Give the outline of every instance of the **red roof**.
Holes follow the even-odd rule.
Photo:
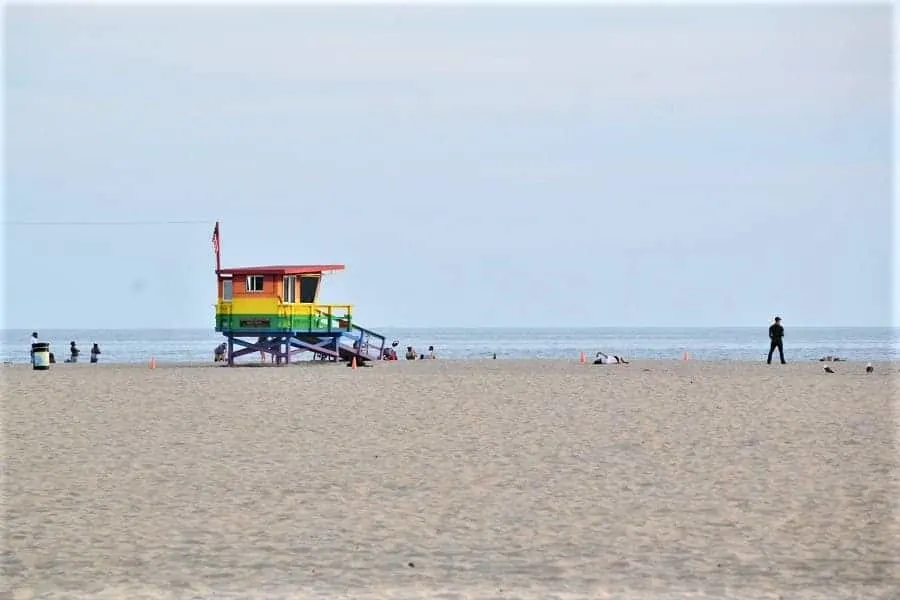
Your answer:
[[[346,266],[333,264],[331,265],[281,265],[259,266],[242,267],[224,268],[217,271],[217,275],[294,275],[320,273],[328,271],[338,271],[343,270]]]

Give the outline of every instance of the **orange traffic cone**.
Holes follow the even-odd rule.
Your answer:
[[[150,369],[154,369],[156,368],[156,364],[155,357],[151,357],[149,363],[149,367]]]
[[[689,354],[686,350],[683,354],[683,360],[685,361],[689,360]]]
[[[585,364],[586,362],[586,356],[584,352],[582,351],[580,354],[580,362],[581,364]]]
[[[351,364],[351,368],[353,369],[357,369],[357,361],[356,356],[353,356],[352,359]]]

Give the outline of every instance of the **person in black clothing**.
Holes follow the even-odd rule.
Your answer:
[[[79,355],[80,351],[77,347],[75,341],[71,341],[70,346],[70,358],[64,362],[71,363],[76,363]]]
[[[781,323],[781,318],[776,316],[773,323],[769,329],[770,347],[767,359],[767,364],[771,364],[774,351],[777,349],[779,354],[781,364],[786,364],[784,356],[783,345],[784,329]]]

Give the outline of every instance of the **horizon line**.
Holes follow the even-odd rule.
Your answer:
[[[380,325],[365,328],[375,331],[395,329],[410,330],[532,330],[550,331],[563,329],[568,330],[579,329],[586,330],[609,329],[756,329],[769,326],[765,325],[590,325],[586,326],[570,325],[555,326],[545,325],[462,326],[440,325]],[[57,327],[42,327],[49,331],[59,330],[68,331],[195,331],[207,330],[213,333],[220,333],[209,327],[91,327],[83,326]],[[815,325],[790,325],[789,329],[900,329],[900,325]],[[43,328],[4,327],[0,330],[5,332],[24,331],[38,331]]]

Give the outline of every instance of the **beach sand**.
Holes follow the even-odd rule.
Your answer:
[[[900,598],[897,443],[899,365],[879,365],[871,376],[857,363],[836,363],[837,375],[824,374],[820,363],[777,365],[689,361],[600,366],[554,361],[442,361],[391,362],[354,370],[338,365],[241,368],[56,365],[44,373],[17,366],[2,368],[5,538],[2,572],[12,598],[614,598]]]

